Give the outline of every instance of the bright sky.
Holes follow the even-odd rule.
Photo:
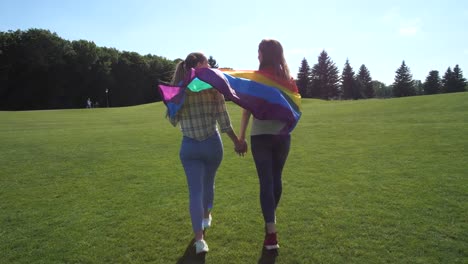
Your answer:
[[[254,69],[258,67],[257,53],[258,43],[264,38],[275,38],[283,44],[287,61],[295,77],[304,57],[311,66],[316,63],[319,54],[324,48],[341,72],[347,57],[356,74],[361,64],[365,64],[369,70],[373,79],[389,84],[393,83],[395,72],[404,59],[415,79],[424,81],[430,70],[439,70],[441,77],[448,67],[454,67],[457,63],[464,72],[464,78],[468,77],[468,1],[462,0],[353,0],[290,0],[286,1],[264,0],[239,0],[233,1],[211,0],[91,0],[70,1],[64,0],[0,0],[0,31],[35,28],[47,29],[68,40],[92,40],[99,46],[112,47],[122,51],[133,51],[142,54],[160,55],[169,59],[183,58],[192,51],[200,51],[213,56],[221,67],[230,67],[236,69]]]

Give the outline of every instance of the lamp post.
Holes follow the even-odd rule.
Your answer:
[[[106,104],[108,108],[109,106],[109,98],[108,94],[109,90],[106,88],[105,92],[106,94]]]

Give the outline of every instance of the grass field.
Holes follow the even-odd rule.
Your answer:
[[[164,119],[164,105],[160,103],[122,108],[11,112],[0,112],[0,263],[286,263],[468,263],[468,93],[381,100],[335,101],[303,100],[303,116],[292,137],[292,148],[283,175],[283,194],[277,217],[281,249],[278,256],[262,253],[263,227],[258,198],[258,182],[251,154],[241,158],[235,155],[232,144],[224,134],[225,157],[217,175],[213,226],[206,235],[211,251],[203,258],[195,258],[188,246],[192,238],[188,206],[188,194],[185,177],[178,156],[181,134]],[[236,131],[239,127],[240,109],[229,102],[229,109]]]

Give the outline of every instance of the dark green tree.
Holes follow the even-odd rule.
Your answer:
[[[68,97],[67,104],[74,105],[80,105],[85,106],[85,103],[88,97],[94,102],[96,101],[97,97],[95,92],[97,84],[96,81],[98,69],[96,63],[98,60],[98,48],[93,41],[80,40],[76,41],[72,41],[71,45],[74,52],[67,59],[70,64],[70,70],[67,78],[69,81],[67,86],[75,88],[71,91],[70,91],[73,97]]]
[[[464,92],[467,84],[466,80],[463,76],[462,70],[460,68],[458,64],[454,67],[453,72],[454,83],[454,87],[453,91],[456,92]]]
[[[425,94],[427,95],[432,94],[437,94],[441,92],[441,80],[439,74],[440,73],[436,70],[431,70],[433,71],[430,71],[428,76],[427,76],[425,81],[423,85],[424,93]]]
[[[387,86],[383,83],[379,81],[373,80],[372,83],[373,88],[375,92],[375,97],[380,98],[389,98],[393,97],[393,89],[391,86]]]
[[[118,63],[119,53],[116,49],[103,47],[105,48],[98,48],[98,58],[94,66],[93,70],[95,77],[93,84],[93,93],[89,96],[92,96],[94,100],[94,103],[101,107],[112,106],[108,100],[112,93],[116,84],[115,78],[112,73],[112,67]]]
[[[374,88],[372,84],[372,79],[369,71],[366,66],[363,63],[360,67],[358,75],[357,74],[358,89],[355,93],[355,97],[356,96],[367,98],[373,98],[375,97],[375,93]]]
[[[347,58],[342,72],[341,81],[341,89],[343,93],[343,99],[358,99],[356,98],[355,97],[355,90],[357,89],[357,85],[354,74],[355,74],[352,68],[349,63],[350,62]]]
[[[158,91],[158,85],[161,83],[170,83],[174,69],[174,65],[178,64],[171,61],[167,60],[162,57],[158,56],[150,56],[148,60],[149,69],[149,77],[151,84],[150,92],[152,97],[147,98],[152,101],[161,101],[160,95],[157,91]]]
[[[414,96],[416,93],[413,82],[411,73],[409,67],[406,66],[405,61],[403,61],[401,66],[397,69],[396,74],[393,85],[393,93],[395,97],[397,97]]]
[[[307,98],[311,97],[310,84],[310,68],[308,63],[306,59],[304,57],[301,63],[301,66],[298,71],[296,83],[298,87],[299,91],[299,92],[303,98]]]
[[[110,91],[110,100],[112,106],[128,106],[138,104],[137,102],[142,98],[151,86],[148,78],[149,74],[149,66],[144,58],[137,53],[124,51],[119,57],[117,64],[113,66],[113,74],[116,80],[115,86]]]
[[[219,68],[219,67],[215,59],[211,56],[209,56],[208,63],[209,64],[211,68]]]
[[[106,106],[106,94],[112,102],[111,106],[123,106],[154,102],[160,100],[157,88],[158,82],[170,80],[175,64],[174,62],[158,56],[149,55],[143,56],[133,52],[121,52],[112,48],[97,47],[93,42],[84,40],[70,41],[65,40],[47,30],[37,29],[32,29],[25,31],[16,31],[0,32],[0,110],[23,110],[69,108],[81,108],[85,106],[86,99],[90,98],[94,105]]]
[[[330,100],[328,99],[339,98],[340,94],[339,84],[340,80],[339,76],[339,72],[335,64],[328,55],[324,49],[318,57],[318,63],[314,65],[311,71],[311,97],[325,99]]]
[[[456,84],[455,78],[452,70],[451,67],[448,67],[442,79],[442,92],[445,93],[450,93],[455,92],[455,88]]]
[[[0,42],[2,53],[0,56],[0,69],[5,69],[5,73],[0,74],[3,80],[0,90],[0,109],[11,110],[29,110],[42,109],[44,105],[55,100],[55,94],[61,79],[64,71],[64,53],[68,43],[55,34],[47,30],[37,29],[31,29],[27,31],[11,31],[1,34]]]

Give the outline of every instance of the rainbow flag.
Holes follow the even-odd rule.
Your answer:
[[[195,92],[201,91],[207,89],[215,88],[227,98],[241,107],[250,111],[255,118],[262,120],[278,120],[286,123],[286,127],[282,133],[286,134],[291,132],[295,127],[301,116],[300,106],[301,98],[296,86],[293,82],[279,80],[273,76],[265,72],[259,71],[221,71],[217,69],[205,68],[200,68],[191,70],[183,82],[179,86],[163,85],[159,85],[159,90],[168,109],[169,118],[173,118],[177,112],[183,105],[185,89],[189,89]]]

